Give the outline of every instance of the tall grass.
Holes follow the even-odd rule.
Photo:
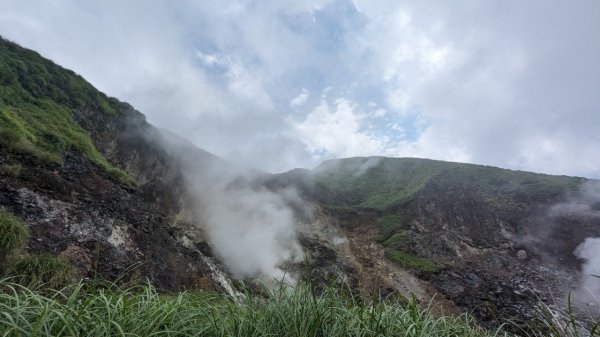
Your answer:
[[[161,295],[150,285],[125,289],[115,287],[90,289],[81,284],[48,295],[2,280],[0,284],[0,335],[5,336],[241,336],[287,336],[292,337],[323,336],[394,336],[479,337],[499,336],[504,334],[487,332],[477,327],[469,316],[449,317],[434,317],[428,309],[420,309],[413,300],[403,306],[378,301],[370,303],[358,299],[339,289],[332,288],[318,295],[308,286],[302,285],[292,288],[285,286],[261,296],[248,292],[243,299],[238,300],[206,292],[186,292],[175,295]]]
[[[571,299],[571,295],[569,295],[566,308],[562,309],[552,305],[545,304],[540,302],[536,309],[537,325],[541,332],[532,332],[529,337],[583,337],[600,336],[600,316],[596,313],[596,317],[591,314],[585,315],[581,313],[577,314]]]
[[[26,225],[18,218],[0,206],[0,263],[10,253],[15,250],[23,247],[27,242],[29,238],[29,231]]]
[[[67,260],[63,258],[49,254],[35,254],[23,257],[10,266],[7,272],[13,282],[23,285],[33,289],[60,289],[72,284],[74,280],[75,270]]]

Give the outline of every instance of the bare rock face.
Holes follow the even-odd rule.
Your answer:
[[[219,268],[209,256],[210,252],[205,241],[192,241],[188,238],[189,226],[176,220],[177,205],[162,208],[143,191],[134,187],[125,186],[77,154],[64,155],[64,163],[41,166],[34,160],[24,155],[17,157],[0,152],[0,162],[17,160],[23,165],[19,177],[0,176],[0,203],[29,224],[32,234],[28,249],[33,252],[49,252],[67,257],[78,270],[83,278],[99,277],[103,279],[149,280],[159,288],[173,290],[203,288],[219,289],[226,285],[213,282],[213,275]]]
[[[322,216],[348,242],[340,246],[330,245],[333,252],[328,260],[347,266],[345,270],[359,290],[365,293],[393,291],[416,294],[425,304],[434,293],[448,313],[455,309],[472,312],[484,326],[498,326],[499,320],[508,320],[524,326],[530,321],[539,302],[560,303],[578,286],[582,261],[573,252],[588,237],[600,237],[600,228],[593,205],[600,197],[583,199],[579,196],[588,184],[598,183],[581,178],[551,176],[472,165],[407,158],[352,158],[328,162],[312,171],[294,171],[273,178],[272,186],[292,185],[299,189],[306,198],[321,206]],[[410,274],[414,279],[400,276]],[[581,208],[587,212],[574,212]]]

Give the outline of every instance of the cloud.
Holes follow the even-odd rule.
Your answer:
[[[296,132],[296,137],[303,140],[307,149],[318,161],[330,158],[379,155],[395,157],[432,157],[443,160],[468,162],[470,158],[459,138],[452,139],[453,135],[448,135],[432,133],[436,128],[430,127],[419,133],[417,139],[413,141],[408,140],[405,130],[396,122],[380,124],[388,119],[388,114],[385,110],[376,108],[371,111],[362,112],[356,103],[344,98],[329,100],[328,95],[328,90],[325,90],[319,104],[302,119],[290,121]],[[438,143],[439,138],[444,140],[448,145],[441,147]],[[395,134],[390,138],[389,133]]]
[[[295,108],[303,106],[307,101],[310,95],[309,91],[305,88],[302,88],[301,92],[295,98],[290,101],[290,107]]]
[[[600,106],[593,101],[592,88],[600,87],[600,67],[591,60],[600,57],[600,45],[589,46],[590,40],[599,40],[590,33],[600,29],[600,25],[591,13],[597,13],[600,8],[597,2],[586,1],[577,6],[569,4],[549,4],[537,1],[526,3],[510,1],[499,4],[491,2],[464,2],[450,7],[442,4],[374,1],[355,1],[358,10],[369,18],[369,23],[355,43],[354,52],[360,55],[368,52],[371,56],[367,65],[372,73],[378,75],[387,94],[386,102],[401,114],[415,109],[431,124],[412,145],[426,156],[435,158],[442,152],[434,149],[461,148],[459,156],[474,162],[553,173],[598,176],[599,159],[591,153],[600,149],[600,139],[592,126],[600,123]]]
[[[211,152],[272,172],[299,166],[312,166],[322,157],[314,151],[332,156],[381,155],[407,155],[472,162],[542,172],[600,177],[600,138],[595,126],[600,124],[600,104],[596,98],[600,82],[600,23],[596,15],[600,10],[600,2],[585,0],[577,4],[536,1],[465,1],[458,4],[380,0],[328,1],[259,1],[202,2],[150,0],[141,7],[133,2],[112,0],[95,3],[76,3],[64,0],[41,2],[1,0],[0,29],[4,36],[36,50],[82,75],[105,92],[131,102],[155,124],[181,134]],[[349,145],[322,133],[324,123],[329,123],[328,131],[347,138]],[[318,92],[338,102],[318,100]],[[386,113],[379,116],[368,116],[377,109]]]
[[[381,152],[385,147],[385,138],[372,135],[367,130],[363,129],[364,121],[367,116],[355,111],[355,106],[348,100],[339,97],[330,105],[325,99],[301,121],[295,123],[295,128],[300,139],[307,144],[308,150],[314,155],[320,158],[359,156],[367,156]]]

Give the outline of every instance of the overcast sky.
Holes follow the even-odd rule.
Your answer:
[[[215,154],[274,173],[296,167],[313,167],[324,159],[367,155],[410,156],[474,163],[557,174],[579,175],[600,178],[600,0],[564,1],[520,0],[486,1],[379,1],[375,0],[153,1],[0,0],[0,34],[81,74],[103,92],[129,102],[146,115],[151,123],[178,133]]]

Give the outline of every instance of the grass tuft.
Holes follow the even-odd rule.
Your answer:
[[[48,254],[40,254],[38,255],[30,255],[22,258],[9,268],[8,275],[13,282],[35,289],[61,289],[73,283],[75,274],[74,269],[66,259]]]
[[[566,308],[562,309],[540,302],[536,308],[536,321],[534,326],[536,331],[529,334],[529,337],[585,337],[600,336],[600,317],[597,312],[595,315],[590,313],[587,317],[581,313],[576,314],[571,299],[571,294],[569,294]]]
[[[4,175],[8,176],[17,177],[21,174],[22,166],[19,162],[15,164],[6,164],[0,165],[0,175]]]
[[[29,238],[29,231],[27,226],[18,218],[3,208],[0,208],[0,263],[10,253],[15,250],[23,247],[27,242]]]

